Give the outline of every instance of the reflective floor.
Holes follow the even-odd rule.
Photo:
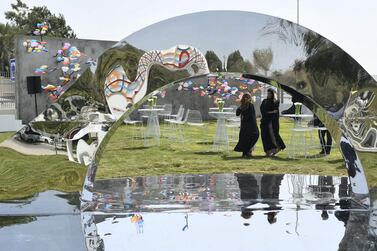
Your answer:
[[[376,239],[377,214],[358,205],[351,200],[348,179],[344,177],[305,175],[237,174],[214,174],[212,175],[188,175],[137,177],[97,181],[94,183],[93,202],[83,203],[84,212],[80,214],[80,202],[78,193],[67,194],[55,191],[48,191],[27,199],[0,203],[0,236],[1,250],[186,250],[208,250],[212,248],[219,250],[377,250]]]

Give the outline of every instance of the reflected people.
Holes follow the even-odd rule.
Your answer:
[[[286,147],[279,133],[279,101],[275,97],[275,92],[271,87],[267,92],[267,98],[263,100],[260,108],[262,116],[261,123],[261,133],[263,145],[264,150],[267,156],[273,156],[280,151],[286,148]]]
[[[332,137],[330,133],[324,125],[319,119],[318,117],[314,115],[314,119],[310,122],[314,127],[318,127],[318,135],[321,146],[321,152],[318,154],[323,155],[329,155],[331,151],[332,143]]]
[[[267,217],[267,221],[271,224],[273,224],[277,222],[277,212],[270,212],[266,213]]]
[[[298,94],[292,94],[291,98],[292,106],[287,109],[282,111],[281,114],[296,114],[296,108],[295,103],[300,102],[298,103],[303,103],[303,95],[296,93]],[[299,111],[299,114],[301,114],[301,111]],[[297,119],[296,117],[295,120]]]
[[[250,205],[255,204],[259,196],[259,188],[258,183],[254,175],[250,174],[238,173],[239,174],[235,174],[239,186],[240,192],[240,198],[245,204]]]
[[[241,210],[241,217],[245,219],[250,219],[254,214],[251,209],[245,208],[247,207],[242,207]]]
[[[267,215],[267,221],[271,224],[275,223],[277,219],[278,210],[280,210],[279,201],[280,186],[284,175],[266,174],[262,175],[244,174],[234,174],[236,175],[240,190],[240,197],[243,202],[246,205],[241,208],[241,216],[245,219],[250,219],[253,214],[252,210],[256,210],[248,207],[259,202],[264,204],[268,204],[268,206],[262,210],[268,210],[270,211],[264,214]]]
[[[252,156],[251,151],[253,147],[257,141],[259,137],[259,131],[257,126],[255,110],[254,106],[251,102],[251,96],[249,93],[245,93],[242,97],[240,107],[237,109],[236,114],[237,116],[241,116],[241,124],[239,136],[239,140],[233,151],[242,152],[242,157],[249,158]]]
[[[322,221],[323,220],[328,220],[329,216],[328,212],[325,210],[323,210],[321,214]]]

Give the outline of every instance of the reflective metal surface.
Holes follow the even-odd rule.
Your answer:
[[[346,177],[304,175],[240,174],[186,175],[166,176],[130,177],[99,181],[95,182],[93,195],[95,202],[82,213],[82,222],[88,250],[122,250],[127,247],[133,250],[161,249],[206,250],[208,246],[215,245],[218,250],[250,250],[250,245],[259,250],[300,250],[304,248],[308,250],[376,250],[376,236],[372,233],[376,230],[374,213],[353,203],[350,196],[350,187]]]
[[[85,244],[80,225],[79,193],[66,193],[54,191],[48,191],[34,195],[33,197],[14,200],[4,201],[0,202],[0,241],[2,244],[1,250],[15,250],[13,251],[26,250],[36,251],[41,250],[67,250],[82,251],[86,250]]]
[[[251,79],[262,77],[262,81],[282,89],[288,93],[302,98],[304,104],[316,114],[329,130],[339,144],[343,137],[349,142],[351,148],[356,150],[355,155],[358,160],[358,151],[375,152],[376,137],[373,136],[375,131],[376,106],[373,92],[377,85],[376,81],[350,56],[329,40],[310,30],[288,21],[268,16],[253,13],[224,11],[197,13],[167,20],[151,26],[124,39],[118,46],[122,45],[128,42],[141,49],[148,49],[165,46],[183,41],[204,51],[213,50],[221,56],[237,50],[251,54],[253,50],[269,48],[272,54],[271,61],[263,71],[262,68],[263,62],[253,62],[258,72],[253,72]],[[211,39],[218,36],[219,30],[227,30],[229,37],[235,38],[230,44],[228,39],[220,39],[219,43],[211,43]],[[360,173],[356,172],[360,177],[364,171],[368,175],[371,161],[358,162]],[[214,26],[210,19],[222,20],[224,25]],[[238,26],[241,22],[253,24],[247,28]],[[201,25],[194,28],[185,26],[189,22]],[[365,188],[366,180],[362,176],[360,186]],[[362,196],[367,197],[368,193],[367,189],[362,189]],[[363,122],[353,121],[357,118]],[[370,154],[365,158],[373,158]],[[193,37],[192,34],[201,34]],[[228,64],[228,69],[233,68]],[[357,97],[360,101],[356,102]]]
[[[141,105],[148,105],[153,96],[165,96],[167,89],[186,90],[191,95],[180,95],[170,98],[188,106],[194,106],[196,101],[208,108],[221,91],[220,97],[225,99],[228,92],[234,101],[239,93],[247,90],[254,80],[274,86],[302,100],[302,103],[315,113],[332,134],[343,155],[352,187],[352,199],[358,206],[373,208],[374,195],[369,193],[372,183],[367,183],[366,177],[372,177],[377,164],[374,160],[377,149],[377,101],[375,97],[377,82],[347,53],[330,41],[315,32],[283,19],[254,13],[235,11],[210,11],[181,16],[152,25],[126,38],[104,53],[91,68],[85,71],[81,76],[56,102],[30,124],[32,128],[47,135],[65,139],[70,159],[89,165],[82,196],[82,211],[88,211],[98,203],[95,184],[97,171],[101,169],[100,160],[113,134],[127,118],[131,117]],[[143,84],[146,76],[150,78],[137,100],[126,99],[119,109],[108,101],[114,92],[124,93],[123,88],[130,88],[131,93]],[[208,69],[216,69],[225,72],[225,80],[240,81],[234,94],[232,88],[225,88],[221,81],[221,89],[212,84],[213,74],[206,74]],[[193,48],[188,55],[199,55],[196,67],[186,64],[187,54],[182,52],[182,42]],[[220,62],[216,68],[213,61],[207,59],[208,68],[202,56],[211,50],[226,62]],[[144,57],[158,56],[173,45],[175,49],[168,51],[176,61],[153,58],[143,61]],[[139,61],[146,62],[156,62],[172,64],[170,68],[178,68],[184,71],[169,71],[169,67],[139,65]],[[102,246],[98,233],[96,229],[89,231],[96,240],[91,241],[92,245]],[[358,224],[347,224],[347,234],[352,235]],[[96,219],[82,215],[86,225],[92,226]],[[343,242],[346,250],[353,250],[347,238]],[[114,83],[113,74],[122,78],[120,85]],[[373,213],[359,220],[369,222]],[[195,90],[190,87],[197,79],[199,84]],[[205,89],[200,90],[200,81],[206,83]],[[375,233],[362,227],[360,231]],[[354,222],[358,222],[358,214],[350,213],[356,217]],[[149,69],[140,76],[142,69]],[[240,87],[246,85],[246,90]],[[139,223],[140,218],[134,220]],[[74,149],[77,143],[78,149]]]
[[[108,88],[102,88],[108,78],[117,67],[121,67],[129,79],[139,79],[141,68],[136,68],[143,57],[153,57],[143,51],[170,47],[183,41],[191,46],[185,48],[178,46],[170,51],[160,51],[164,54],[194,56],[198,53],[202,63],[204,51],[212,50],[219,55],[226,55],[239,49],[244,56],[263,52],[270,53],[270,62],[257,62],[259,57],[250,60],[252,67],[241,68],[228,65],[228,70],[238,70],[242,73],[248,72],[266,79],[268,83],[277,85],[290,94],[302,95],[304,104],[312,108],[339,143],[341,136],[348,138],[356,151],[375,152],[377,139],[376,132],[376,101],[375,97],[376,81],[349,55],[330,41],[316,33],[286,20],[254,13],[225,11],[215,11],[191,14],[167,20],[146,28],[129,36],[103,54],[98,60],[98,64],[94,64],[57,101],[32,123],[32,127],[37,130],[59,138],[63,135],[67,139],[71,138],[70,130],[78,131],[92,121],[102,123],[108,128],[114,121],[111,116],[107,119],[95,119],[99,116],[92,113],[117,113],[108,105],[110,100],[105,101]],[[187,73],[172,73],[161,68],[153,67],[150,70],[147,93],[175,79],[185,77]],[[213,40],[225,31],[230,39],[220,38],[214,44]],[[54,127],[55,123],[62,125],[60,130],[48,130],[48,127]],[[99,141],[94,145],[83,145],[89,149],[98,147]],[[176,65],[185,69],[186,63],[182,61]],[[184,50],[193,47],[200,49],[196,52]],[[221,20],[222,25],[214,24],[212,20]],[[247,28],[240,24],[250,23]],[[117,112],[123,113],[124,107]],[[94,151],[87,151],[88,156]],[[193,69],[190,74],[196,74]],[[203,73],[200,69],[197,74]],[[158,62],[155,59],[147,59]]]

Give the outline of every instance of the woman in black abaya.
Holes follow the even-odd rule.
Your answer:
[[[241,116],[241,126],[239,136],[239,140],[234,150],[235,151],[243,153],[242,157],[251,157],[251,150],[257,141],[259,137],[259,131],[257,126],[254,106],[251,102],[251,96],[249,93],[245,93],[242,97],[240,107],[237,109],[236,114],[237,116]]]
[[[261,133],[264,150],[267,156],[273,156],[278,152],[286,148],[285,144],[279,134],[279,101],[275,98],[275,94],[274,90],[270,88],[267,92],[267,98],[263,100],[260,108],[262,116],[261,123]]]

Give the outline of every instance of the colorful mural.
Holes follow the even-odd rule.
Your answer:
[[[25,47],[27,52],[29,53],[33,53],[48,52],[47,44],[48,43],[44,41],[40,41],[33,39],[29,40],[27,40],[23,42],[23,46]]]
[[[43,65],[35,69],[34,73],[38,75],[44,75],[60,69],[60,71],[57,83],[46,83],[44,80],[42,88],[45,93],[47,93],[51,102],[55,102],[61,94],[62,95],[67,88],[67,84],[76,79],[80,76],[79,72],[81,69],[81,65],[84,59],[86,64],[95,64],[95,61],[79,51],[77,47],[70,44],[70,43],[64,42],[62,48],[57,51],[55,55],[55,59],[57,66],[51,67],[47,65]]]
[[[250,79],[246,79],[242,77],[238,77],[232,78],[232,85],[222,72],[215,74],[208,74],[208,82],[200,84],[195,84],[190,80],[179,83],[177,89],[179,91],[190,91],[196,93],[202,97],[206,96],[213,99],[215,105],[217,105],[219,100],[224,100],[232,98],[236,98],[236,100],[240,100],[245,92],[250,92],[248,93],[255,94],[262,89],[261,85],[257,81]]]
[[[41,36],[42,39],[42,36],[46,35],[47,33],[51,28],[51,27],[48,21],[46,20],[45,20],[41,23],[37,23],[36,25],[36,29],[31,33],[36,36]]]
[[[111,111],[115,116],[120,117],[127,109],[131,105],[142,99],[145,95],[147,90],[147,86],[150,68],[154,65],[160,65],[172,71],[183,70],[187,70],[191,76],[209,73],[207,62],[203,54],[194,47],[185,45],[178,45],[167,50],[155,50],[145,53],[140,59],[135,80],[131,81],[127,76],[124,70],[121,66],[117,66],[107,75],[104,85],[104,90],[109,107]],[[197,69],[196,72],[192,65],[195,65]]]
[[[47,46],[47,42],[43,41],[43,35],[46,35],[48,31],[51,27],[47,20],[46,20],[41,23],[37,23],[36,26],[35,30],[30,33],[35,36],[40,36],[40,40],[42,41],[35,40],[37,39],[25,40],[23,44],[26,49],[28,53],[48,52]]]
[[[48,65],[43,65],[35,69],[34,73],[37,75],[43,75],[48,73],[48,67],[49,69]]]

